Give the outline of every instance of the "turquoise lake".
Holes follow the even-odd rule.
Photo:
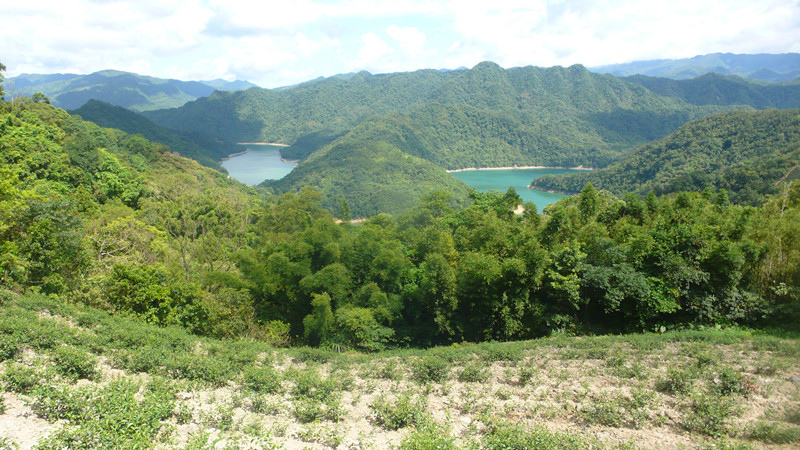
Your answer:
[[[281,160],[280,146],[260,144],[250,144],[242,146],[244,153],[233,156],[221,162],[222,166],[227,170],[231,177],[250,186],[256,185],[266,180],[273,180],[283,178],[296,166],[297,162],[285,162]]]
[[[493,190],[504,192],[512,185],[523,200],[535,203],[540,211],[546,206],[557,201],[566,195],[531,189],[527,187],[532,179],[549,174],[557,175],[581,171],[576,169],[564,169],[542,168],[540,169],[512,169],[468,170],[451,173],[455,177],[482,192]],[[261,144],[249,144],[242,147],[245,152],[231,157],[221,162],[222,166],[228,171],[231,177],[251,186],[256,185],[266,180],[271,180],[283,178],[296,166],[297,162],[285,162],[281,160],[280,146]]]
[[[513,169],[469,170],[451,173],[455,177],[482,192],[490,190],[505,192],[508,188],[513,186],[524,201],[530,201],[537,205],[539,212],[546,206],[559,200],[567,195],[537,190],[528,188],[532,179],[548,174],[557,175],[584,171],[577,169],[566,169],[540,168],[538,169]]]

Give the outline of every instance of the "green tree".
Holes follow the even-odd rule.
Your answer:
[[[5,80],[4,75],[4,73],[7,69],[5,65],[0,62],[0,101],[6,100],[4,98],[5,93],[3,84]]]

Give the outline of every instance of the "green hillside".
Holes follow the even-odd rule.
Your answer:
[[[751,81],[735,76],[726,76],[718,74],[709,74],[686,80],[676,80],[636,75],[624,78],[625,80],[641,85],[660,95],[679,98],[688,103],[698,105],[747,105],[759,109],[773,108],[784,109],[796,108],[800,107],[800,82],[796,81],[784,83],[762,83]]]
[[[646,89],[611,76],[593,74],[579,66],[546,69],[531,67],[504,70],[495,64],[486,62],[470,70],[443,72],[428,70],[406,73],[373,75],[363,72],[348,78],[329,78],[278,91],[255,89],[230,94],[218,93],[176,109],[145,112],[148,118],[165,127],[190,131],[203,130],[215,136],[234,141],[254,140],[292,144],[309,136],[308,142],[327,143],[325,136],[338,136],[368,119],[395,114],[412,113],[436,105],[457,109],[451,115],[463,115],[458,109],[469,109],[470,114],[484,116],[473,120],[469,130],[455,130],[446,123],[422,123],[427,127],[442,126],[436,139],[443,141],[459,139],[478,140],[485,131],[497,134],[500,130],[490,130],[497,121],[500,128],[512,127],[523,136],[510,144],[523,154],[535,153],[541,139],[549,140],[551,146],[574,149],[580,147],[585,153],[598,153],[592,158],[575,158],[586,164],[606,163],[632,146],[664,136],[686,121],[720,110],[707,107],[690,106],[679,100],[656,95]],[[478,155],[477,160],[480,165],[490,165]],[[457,162],[446,162],[446,167],[457,167]],[[313,150],[305,149],[301,154],[308,154]]]
[[[688,123],[666,138],[646,145],[609,167],[588,173],[572,174],[561,177],[546,176],[536,179],[533,184],[541,188],[577,192],[589,181],[597,187],[619,193],[631,192],[646,193],[653,189],[657,194],[688,190],[700,191],[708,187],[727,190],[732,201],[748,204],[758,204],[764,196],[778,192],[778,182],[789,179],[800,162],[800,110],[766,110],[762,111],[741,111],[711,116]]]
[[[165,145],[182,156],[198,161],[203,165],[225,172],[219,163],[221,159],[238,150],[234,144],[227,144],[211,138],[200,132],[189,133],[170,130],[159,126],[142,116],[122,107],[95,100],[89,100],[86,104],[70,112],[103,127],[118,129],[130,134],[140,134],[152,142],[157,142]]]
[[[163,79],[114,70],[105,70],[86,75],[64,74],[43,75],[24,74],[11,79],[15,87],[15,96],[31,96],[37,92],[41,92],[49,98],[54,106],[66,109],[77,109],[90,100],[97,100],[124,107],[133,111],[141,111],[177,107],[195,99],[208,96],[216,90],[238,90],[255,86],[246,82],[227,82],[223,80],[215,80],[207,82]]]
[[[322,196],[322,206],[337,214],[342,200],[346,201],[353,217],[368,217],[381,213],[397,214],[407,212],[420,203],[422,199],[439,190],[453,196],[454,204],[461,205],[466,203],[468,187],[438,166],[405,151],[408,147],[414,145],[414,135],[397,128],[369,123],[362,125],[352,132],[313,154],[282,179],[274,181],[268,181],[263,184],[272,187],[279,193],[297,191],[306,185],[316,188]]]

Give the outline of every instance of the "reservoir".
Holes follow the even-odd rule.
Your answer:
[[[296,166],[297,161],[287,162],[281,161],[280,146],[261,144],[247,144],[241,146],[244,153],[236,154],[222,161],[221,165],[226,169],[231,177],[245,184],[252,186],[259,184],[265,180],[273,180],[283,178]]]
[[[492,190],[504,192],[510,187],[514,187],[524,202],[529,201],[535,203],[540,213],[544,207],[565,197],[567,195],[528,188],[532,179],[545,175],[558,175],[577,172],[585,172],[585,170],[577,169],[547,168],[521,168],[517,169],[470,169],[450,173],[455,177],[472,187],[481,192]]]

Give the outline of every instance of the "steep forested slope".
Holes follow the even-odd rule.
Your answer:
[[[800,159],[800,110],[766,110],[756,112],[742,111],[716,115],[688,123],[666,138],[644,146],[620,161],[606,168],[588,173],[572,174],[561,177],[540,177],[533,184],[543,188],[577,192],[588,182],[592,182],[595,186],[618,193],[631,192],[645,193],[654,189],[658,194],[686,190],[701,190],[707,187],[728,190],[732,201],[756,205],[765,194],[776,193],[778,181],[792,178]]]
[[[177,325],[197,334],[375,350],[391,346],[470,341],[523,339],[568,329],[572,332],[642,330],[665,324],[736,322],[750,323],[795,305],[800,281],[800,219],[800,182],[782,184],[780,192],[759,208],[731,205],[723,192],[681,193],[671,196],[621,199],[587,185],[579,195],[549,206],[547,215],[513,213],[520,200],[515,192],[471,194],[469,207],[454,210],[447,193],[429,192],[407,215],[376,215],[362,224],[336,224],[313,189],[260,198],[251,190],[139,136],[99,127],[48,105],[20,100],[0,105],[0,280],[5,290],[37,292],[99,307],[162,326]],[[347,146],[354,136],[346,135],[305,162],[333,165],[337,174],[375,165],[379,171],[401,158],[420,168],[409,176],[423,183],[432,164],[399,151],[402,133],[378,142],[372,153]],[[409,200],[378,189],[397,204]],[[209,372],[195,365],[180,370]],[[140,364],[149,364],[153,355],[143,355]]]
[[[759,109],[771,108],[786,109],[800,107],[800,82],[796,81],[784,83],[759,83],[747,80],[734,76],[726,76],[718,74],[709,74],[686,80],[676,80],[638,75],[628,77],[624,80],[641,85],[656,93],[661,95],[679,98],[690,104],[701,105],[747,105]]]
[[[455,130],[446,123],[421,122],[439,141],[478,140],[484,132],[497,133],[491,122],[502,121],[519,130],[524,137],[512,143],[522,155],[536,152],[537,139],[550,140],[554,145],[604,155],[594,160],[609,162],[611,157],[633,145],[664,136],[686,121],[713,112],[713,108],[690,106],[679,100],[656,95],[641,87],[610,76],[593,74],[579,66],[546,69],[529,67],[505,70],[492,63],[484,62],[470,70],[443,72],[429,70],[381,75],[361,73],[347,79],[333,78],[305,83],[296,87],[279,91],[256,89],[230,94],[218,93],[176,109],[146,112],[146,116],[164,127],[186,130],[203,130],[229,140],[261,140],[291,144],[310,135],[308,142],[323,145],[331,140],[323,137],[341,135],[367,119],[388,115],[415,112],[435,104],[454,109],[453,115],[460,115],[459,109],[468,109],[483,117],[475,120],[467,130]],[[490,159],[482,160],[480,150],[472,149],[479,165],[490,165]],[[314,149],[307,149],[301,154],[308,154]]]
[[[199,132],[180,132],[160,127],[144,117],[125,108],[94,100],[90,100],[81,107],[70,112],[81,116],[84,119],[95,123],[103,127],[119,129],[131,134],[140,134],[149,140],[166,145],[173,151],[185,157],[193,159],[204,165],[224,172],[218,161],[237,150],[235,145],[211,138],[203,133]]]

